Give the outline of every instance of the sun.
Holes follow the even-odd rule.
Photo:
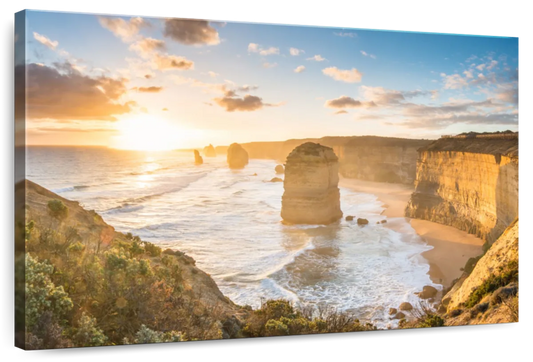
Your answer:
[[[118,122],[117,127],[119,134],[113,138],[113,147],[118,149],[133,150],[156,151],[163,151],[175,149],[182,147],[182,143],[184,135],[182,130],[178,127],[169,123],[167,120],[148,115],[140,115],[133,118],[123,119]]]

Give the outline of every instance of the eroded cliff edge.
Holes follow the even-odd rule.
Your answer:
[[[406,208],[406,216],[436,222],[454,227],[476,235],[492,244],[518,216],[518,134],[514,136],[457,138],[453,137],[442,138],[418,150],[418,156],[415,186],[415,190]]]

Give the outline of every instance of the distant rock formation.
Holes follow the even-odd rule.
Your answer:
[[[280,164],[276,166],[275,169],[276,174],[282,174],[284,173],[284,169],[283,165]]]
[[[271,179],[270,182],[283,182],[283,179],[276,177],[275,177]]]
[[[285,167],[284,194],[283,193],[281,216],[284,221],[295,224],[328,224],[341,218],[343,214],[340,208],[340,194],[338,186],[339,177],[338,172],[339,166],[337,157],[331,148],[316,143],[308,142],[297,147],[288,155]]]
[[[194,152],[194,156],[195,162],[196,165],[200,165],[203,164],[203,159],[200,155],[199,151],[195,150],[192,152]]]
[[[248,163],[248,153],[241,145],[237,143],[232,143],[228,149],[227,154],[227,162],[230,168],[235,169],[241,169],[245,167]]]
[[[209,146],[204,147],[203,152],[204,156],[207,157],[216,157],[216,153],[215,149],[211,143]]]

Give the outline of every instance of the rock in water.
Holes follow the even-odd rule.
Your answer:
[[[423,291],[418,294],[419,298],[424,299],[428,299],[433,297],[437,294],[438,290],[435,288],[431,286],[424,286],[423,289]]]
[[[284,173],[284,169],[283,165],[279,164],[281,165],[277,165],[275,168],[276,175],[277,174],[282,174]]]
[[[341,218],[343,214],[340,208],[340,194],[338,186],[338,159],[332,149],[315,143],[307,142],[297,147],[288,155],[285,167],[284,192],[282,199],[282,205],[281,216],[284,221],[295,224],[328,224]]]
[[[367,219],[362,218],[358,218],[357,220],[357,224],[360,225],[367,225],[369,223]]]
[[[276,177],[275,177],[271,179],[270,182],[283,182],[283,179]]]
[[[195,163],[196,165],[200,165],[203,164],[203,159],[200,155],[200,153],[196,150],[194,150],[194,155]]]
[[[245,167],[248,163],[248,153],[241,145],[237,143],[232,143],[228,149],[227,154],[227,162],[230,168],[235,169],[241,169]]]
[[[211,143],[209,146],[204,147],[203,152],[204,156],[207,157],[216,157],[216,153],[215,149]]]

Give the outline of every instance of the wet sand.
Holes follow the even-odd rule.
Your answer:
[[[469,258],[479,256],[482,252],[483,240],[455,228],[424,220],[409,219],[412,227],[425,242],[434,248],[422,254],[428,261],[430,268],[429,275],[434,282],[448,287],[454,279],[460,277],[462,273],[461,269]],[[404,210],[415,187],[407,185],[383,183],[341,178],[339,185],[355,191],[373,194],[384,204],[385,209],[382,214],[390,218],[404,217]]]

